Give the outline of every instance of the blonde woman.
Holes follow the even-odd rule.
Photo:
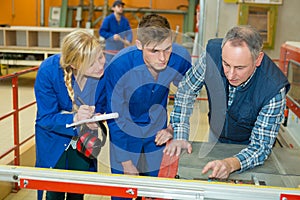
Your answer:
[[[76,139],[79,133],[78,129],[72,127],[66,129],[66,124],[89,118],[95,114],[95,99],[105,99],[100,96],[103,85],[100,81],[97,91],[96,89],[104,71],[104,66],[105,60],[99,40],[88,32],[83,30],[78,29],[65,36],[62,42],[61,49],[61,53],[52,56],[43,61],[38,71],[34,88],[37,105],[37,112],[35,129],[36,141],[36,167],[78,170],[86,171],[89,170],[96,171],[96,159],[87,158],[76,150]],[[46,199],[56,199],[54,200],[67,199],[83,199],[83,194],[78,194],[51,192],[46,192]],[[97,123],[90,123],[86,125],[92,130],[98,130]],[[99,106],[98,112],[104,113],[104,104],[102,101],[103,107]],[[38,199],[42,199],[43,191],[38,191]],[[78,99],[84,100],[84,104],[79,102]]]

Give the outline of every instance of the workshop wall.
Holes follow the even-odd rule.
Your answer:
[[[300,41],[300,14],[299,10],[300,6],[300,0],[283,0],[283,4],[278,6],[278,14],[276,30],[275,37],[275,42],[274,49],[268,49],[264,50],[270,57],[274,59],[278,59],[280,55],[280,49],[281,45],[287,41]],[[225,3],[224,0],[220,0],[220,6],[219,17],[218,15],[217,8],[218,0],[206,0],[207,4],[205,10],[206,10],[205,15],[206,18],[204,28],[204,44],[210,39],[216,37],[224,37],[225,33],[233,26],[237,24],[239,15],[238,10],[238,4],[232,3]],[[217,16],[219,19],[219,23],[218,27],[216,26]]]
[[[40,26],[41,22],[40,17],[41,12],[39,0],[32,0],[22,1],[5,1],[1,2],[0,15],[0,24],[6,24],[12,26]],[[168,1],[154,0],[142,0],[144,1],[136,0],[123,0],[127,8],[150,8],[155,9],[176,10],[178,6],[182,10],[187,10],[188,0],[172,0],[172,4]],[[45,8],[44,18],[44,22],[45,26],[48,26],[49,13],[50,7],[60,7],[62,3],[62,0],[44,0]],[[178,24],[182,31],[183,23],[183,15],[173,14],[161,14],[169,19],[173,30]],[[138,23],[136,17],[141,18],[143,15],[143,13],[136,13],[134,17],[134,13],[125,13],[125,15],[130,21],[132,28],[136,28]],[[88,13],[87,11],[83,13],[83,20],[80,26],[84,27],[88,18]],[[78,6],[80,1],[78,0],[68,0],[68,6]],[[102,16],[102,11],[96,11],[95,10],[92,21]],[[95,7],[104,5],[104,0],[94,0]],[[73,15],[72,26],[76,28],[76,23],[75,19],[76,13],[74,10]],[[102,21],[101,19],[97,24],[95,24],[94,28],[100,28]],[[88,0],[84,0],[84,5],[88,6],[89,2]],[[109,6],[111,6],[114,0],[109,0]]]
[[[3,25],[3,24],[19,26],[34,26],[38,24],[37,18],[38,20],[36,0],[30,0],[24,1],[20,0],[18,1],[1,1],[0,14],[0,24]]]
[[[238,14],[238,4],[226,3],[222,0],[206,0],[204,34],[204,45],[210,38],[217,37],[223,37],[229,28],[237,24]],[[280,46],[286,41],[300,41],[300,11],[299,13],[300,4],[300,0],[283,0],[283,5],[278,6],[278,17],[275,42],[274,49],[266,50],[270,57],[275,59],[279,58]],[[17,0],[12,1],[2,1],[0,9],[0,24],[6,24],[14,26],[40,26],[40,0],[29,0],[25,1]],[[174,0],[170,1],[156,0],[123,0],[126,4],[126,8],[145,8],[173,10],[180,6],[183,11],[188,6],[189,0]],[[178,24],[180,28],[179,32],[182,32],[183,22],[183,15],[163,14],[165,16],[169,19],[173,30],[174,30]],[[48,26],[49,10],[50,6],[61,6],[62,0],[45,0],[45,26]],[[126,13],[126,17],[130,20],[132,27],[136,28],[138,21],[132,13]],[[68,0],[68,6],[77,6],[80,1],[78,0]],[[105,0],[94,0],[94,4],[97,6],[103,6]],[[93,21],[102,15],[102,12],[94,12]],[[81,23],[84,28],[87,17],[87,13],[82,17],[86,20]],[[74,12],[72,26],[76,27],[75,14]],[[102,20],[95,25],[95,29],[101,27]],[[143,13],[137,13],[136,17],[141,17]],[[84,0],[84,4],[88,5],[89,1],[88,0]],[[109,0],[109,6],[112,5],[113,0]],[[219,14],[217,8],[220,1],[220,7]],[[219,22],[218,27],[216,24],[218,16]]]

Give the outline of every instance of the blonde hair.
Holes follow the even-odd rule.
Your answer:
[[[88,30],[77,29],[64,37],[61,44],[61,53],[60,64],[64,71],[64,78],[65,84],[67,88],[68,94],[72,101],[74,111],[77,111],[77,106],[75,102],[74,95],[74,91],[72,85],[72,75],[74,74],[78,82],[84,75],[86,70],[93,65],[96,60],[98,55],[102,52],[101,44],[98,38],[87,31]]]

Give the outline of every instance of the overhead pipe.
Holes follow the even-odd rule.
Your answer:
[[[217,10],[216,15],[217,13],[216,20],[216,32],[215,36],[218,37],[219,29],[219,23],[220,9],[220,0],[218,0],[217,3]]]
[[[86,28],[93,28],[91,26],[93,25],[91,24],[94,11],[94,1],[92,0],[89,1],[89,6],[88,19],[86,23]]]
[[[199,36],[198,40],[200,47],[203,47],[204,41],[204,30],[205,14],[205,9],[206,1],[204,0],[200,0],[200,18],[198,26],[198,32]]]
[[[80,0],[79,3],[79,4],[76,10],[76,15],[75,19],[77,23],[77,28],[80,28],[81,27],[82,15],[82,9],[84,5],[84,4],[83,0]]]
[[[187,11],[179,10],[173,10],[157,9],[139,8],[129,8],[125,7],[123,10],[125,11],[123,12],[132,12],[149,13],[153,13],[170,14],[180,14],[184,15],[187,14]],[[105,13],[105,7],[107,5],[95,7],[94,10],[95,11],[103,11],[101,12]],[[68,6],[68,9],[76,10],[77,8],[77,6]],[[85,6],[82,7],[83,11],[89,10],[89,7]]]
[[[168,14],[177,14],[186,15],[187,13],[187,11],[179,10],[172,10],[158,9],[140,8],[126,8],[128,7],[124,8],[124,12],[128,12],[135,13],[135,12],[140,13],[151,13]],[[104,0],[104,5],[102,6],[94,6],[93,8],[93,12],[100,11],[102,12],[102,17],[100,17],[91,24],[93,28],[100,20],[105,18],[108,14],[109,7],[108,4],[108,0]],[[90,10],[90,6],[86,6],[82,5],[81,8],[81,12]],[[78,10],[78,6],[68,6],[68,9],[77,11]]]
[[[40,26],[45,26],[44,17],[45,9],[45,5],[44,7],[45,3],[44,0],[41,0],[40,3],[40,11],[41,9],[40,13],[41,11],[40,18]]]
[[[108,14],[108,8],[109,8],[108,4],[108,0],[104,0],[103,12],[102,15],[103,13],[102,18],[104,19]]]
[[[12,0],[12,16],[14,19],[15,15],[15,2],[16,1]]]
[[[38,26],[38,18],[39,14],[38,3],[40,1],[36,0],[35,3],[35,7],[36,15],[35,13],[36,19],[35,17],[36,21],[35,25]]]

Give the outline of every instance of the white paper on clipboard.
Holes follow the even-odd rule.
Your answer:
[[[86,123],[101,121],[110,119],[114,119],[119,117],[119,114],[117,113],[108,113],[110,114],[106,114],[94,116],[92,118],[83,120],[70,124],[66,124],[66,128],[67,128],[80,125]]]

